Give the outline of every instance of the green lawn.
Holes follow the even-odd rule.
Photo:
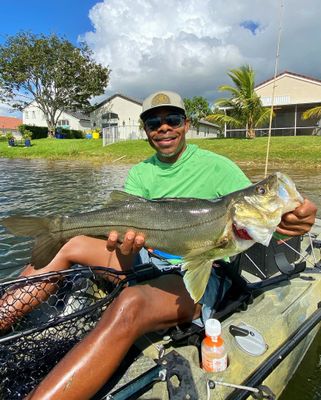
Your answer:
[[[101,140],[87,139],[40,139],[32,141],[32,147],[26,148],[21,145],[13,148],[9,147],[6,141],[0,141],[0,157],[7,158],[44,158],[54,160],[62,159],[89,160],[100,163],[137,163],[154,153],[146,140],[140,140],[120,142],[103,147]],[[321,137],[311,136],[304,136],[300,137],[272,137],[271,142],[269,160],[270,164],[290,165],[311,168],[321,168]],[[189,140],[189,142],[197,144],[202,148],[224,155],[239,163],[247,163],[264,164],[266,156],[267,138],[257,138],[253,140],[239,139],[205,139]]]

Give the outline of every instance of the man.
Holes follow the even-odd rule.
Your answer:
[[[208,308],[213,304],[216,296],[217,279],[214,273],[199,305],[194,303],[184,285],[182,277],[178,275],[165,275],[141,285],[126,287],[103,314],[101,319],[93,331],[68,353],[66,357],[59,363],[28,398],[35,400],[63,399],[78,400],[91,398],[112,375],[136,339],[147,332],[169,328],[177,324],[189,321],[200,316],[202,304]],[[229,160],[216,154],[201,150],[197,146],[187,145],[185,137],[189,127],[189,122],[186,118],[184,104],[179,95],[173,92],[163,91],[150,95],[144,102],[141,116],[149,142],[156,152],[154,156],[131,169],[124,189],[130,193],[148,198],[171,197],[188,197],[211,198],[245,187],[250,183],[248,179],[238,167]],[[122,244],[118,246],[118,232],[109,232],[107,241],[82,236],[71,239],[42,271],[37,271],[29,265],[23,275],[30,275],[67,268],[76,263],[87,265],[98,265],[112,267],[118,270],[123,270],[133,265],[139,251],[142,258],[149,257],[144,249],[144,235],[138,232],[129,231],[122,240]],[[278,229],[279,233],[291,236],[300,235],[310,230],[316,216],[316,206],[306,199],[303,205],[284,217]]]

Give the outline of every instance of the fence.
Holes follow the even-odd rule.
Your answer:
[[[112,125],[102,129],[103,146],[123,140],[131,140],[144,139],[145,137],[144,131],[140,127],[139,125],[125,125],[123,126]]]
[[[318,127],[314,126],[306,126],[302,127],[299,126],[295,127],[289,127],[271,128],[271,136],[289,136],[320,135]],[[245,137],[247,129],[239,129],[226,129],[224,137],[232,138]],[[269,132],[269,128],[256,128],[255,131],[257,137],[268,136]]]

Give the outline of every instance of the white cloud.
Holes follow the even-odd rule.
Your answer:
[[[0,104],[0,116],[9,116],[13,117],[22,118],[22,113],[19,111],[13,109],[9,106],[5,104],[1,103]]]
[[[221,84],[230,82],[226,74],[229,68],[236,68],[245,63],[250,64],[257,72],[257,82],[273,77],[280,10],[280,0],[165,0],[161,2],[154,0],[106,0],[92,7],[89,15],[94,28],[92,32],[85,33],[83,37],[94,51],[96,60],[112,69],[109,90],[140,98],[160,88],[177,90],[184,96],[202,95],[211,100],[218,96],[216,89]],[[285,0],[279,68],[280,72],[286,69],[295,72],[321,78],[320,57],[319,0],[309,0],[305,2],[298,0]]]

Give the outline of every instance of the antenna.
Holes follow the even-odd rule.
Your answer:
[[[284,3],[283,0],[280,0],[279,26],[278,33],[277,47],[275,63],[274,74],[273,84],[272,88],[271,105],[269,122],[268,137],[267,150],[266,154],[265,169],[264,177],[268,176],[267,175],[267,173],[269,158],[270,148],[271,134],[272,126],[273,112],[275,95],[276,79],[278,68],[278,64],[280,52],[280,46],[282,27],[282,23],[284,7]]]

